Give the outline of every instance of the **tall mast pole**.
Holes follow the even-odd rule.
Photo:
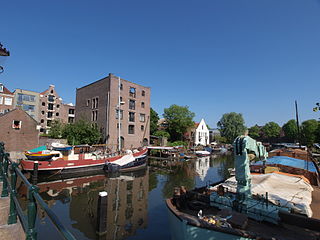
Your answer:
[[[121,148],[121,128],[120,113],[120,108],[121,104],[120,97],[120,85],[121,87],[120,76],[118,79],[118,150],[120,154]]]
[[[296,116],[297,130],[298,138],[299,142],[299,146],[301,149],[301,139],[300,128],[299,124],[298,109],[297,102],[295,99],[295,104]]]

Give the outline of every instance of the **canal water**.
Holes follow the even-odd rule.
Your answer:
[[[170,228],[168,224],[167,211],[164,200],[172,195],[175,186],[184,186],[189,189],[217,182],[229,177],[228,168],[233,168],[233,155],[218,156],[204,157],[192,160],[183,160],[174,162],[149,159],[149,165],[147,169],[132,173],[111,176],[107,176],[101,172],[94,175],[62,179],[56,176],[51,176],[38,184],[40,194],[49,206],[56,214],[61,221],[74,235],[78,239],[130,240],[153,239],[170,239]],[[38,239],[63,239],[44,212],[39,209],[36,225],[38,232]],[[106,223],[107,231],[104,235],[100,236],[96,234],[98,200],[98,193],[105,190],[108,194]],[[26,189],[22,184],[18,190],[20,201],[26,205]]]

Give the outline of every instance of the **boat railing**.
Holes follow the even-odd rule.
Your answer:
[[[39,188],[35,185],[31,184],[19,168],[19,164],[11,160],[9,156],[9,153],[5,152],[4,143],[0,141],[0,182],[3,182],[3,186],[2,190],[1,197],[2,198],[10,196],[10,206],[8,220],[8,225],[17,223],[17,217],[19,217],[22,227],[26,235],[26,240],[32,240],[37,239],[37,231],[35,226],[37,215],[37,211],[38,207],[42,208],[64,239],[71,240],[76,239],[68,229],[63,225],[55,214],[48,206],[39,194],[38,192]],[[21,206],[17,197],[17,192],[16,188],[17,182],[18,176],[28,189],[27,196],[27,210],[25,214]]]

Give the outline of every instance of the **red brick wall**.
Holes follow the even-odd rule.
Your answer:
[[[25,151],[39,146],[38,141],[39,143],[39,131],[36,129],[37,125],[36,121],[33,119],[26,113],[22,109],[17,108],[12,111],[0,116],[0,141],[4,142],[6,151],[10,152],[11,151]],[[21,121],[21,129],[17,130],[12,127],[13,121]]]

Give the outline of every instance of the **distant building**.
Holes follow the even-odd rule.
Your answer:
[[[37,122],[28,114],[20,108],[15,109],[10,111],[0,116],[0,141],[4,142],[6,151],[10,152],[14,151],[15,152],[22,152],[33,148],[38,147],[39,135],[38,127],[37,126]]]
[[[14,94],[10,91],[1,83],[0,84],[0,115],[5,113],[13,109],[13,104]]]
[[[196,124],[196,126],[194,134],[194,141],[195,145],[201,145],[205,146],[209,144],[209,130],[204,120],[205,119],[201,119],[200,123]]]
[[[209,129],[209,135],[210,143],[215,141],[217,137],[220,137],[221,135],[220,131],[218,131],[220,130],[216,128],[214,129]]]
[[[160,119],[159,119],[157,123],[158,129],[159,130],[166,130],[168,127],[168,123],[166,119],[162,118]]]
[[[71,104],[64,104],[62,99],[58,94],[55,89],[55,85],[50,85],[48,89],[41,93],[40,94],[40,104],[39,110],[40,110],[39,114],[40,118],[40,127],[41,125],[40,132],[42,132],[47,133],[50,128],[52,121],[56,120],[60,120],[64,123],[71,123],[74,121],[75,113],[74,114],[75,108],[76,107]]]
[[[27,90],[17,89],[14,92],[14,108],[19,107],[27,113],[38,122],[39,122],[39,100],[40,94],[36,92]]]
[[[119,86],[119,78],[110,73],[108,76],[104,78],[83,87],[77,89],[76,94],[76,121],[83,119],[91,122],[99,127],[103,138],[103,142],[107,143],[113,150],[117,149],[118,144],[119,122],[118,118]],[[133,83],[123,79],[120,79],[120,124],[121,146],[126,149],[131,148],[135,148],[148,144],[150,128],[150,88]]]

